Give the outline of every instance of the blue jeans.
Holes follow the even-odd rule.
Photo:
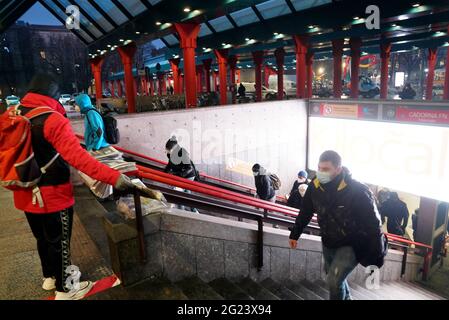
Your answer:
[[[334,249],[326,248],[323,244],[323,253],[325,265],[325,271],[327,275],[327,282],[329,286],[330,296],[330,300],[352,300],[348,283],[346,279],[358,264],[353,248],[349,246]]]

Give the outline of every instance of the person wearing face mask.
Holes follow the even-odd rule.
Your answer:
[[[302,197],[299,191],[299,187],[302,185],[307,185],[308,183],[308,175],[306,171],[301,171],[298,173],[298,177],[297,179],[294,183],[290,193],[286,196],[288,200],[287,203],[288,206],[298,209],[300,209],[302,201],[303,195]]]
[[[274,190],[269,174],[266,169],[259,165],[260,164],[256,164],[252,167],[252,171],[255,178],[256,193],[256,197],[260,199],[272,202],[275,202],[276,198],[275,190]]]
[[[381,267],[386,253],[386,239],[381,230],[381,219],[376,206],[373,194],[367,186],[353,179],[348,169],[342,166],[341,156],[336,151],[325,151],[320,157],[316,177],[309,186],[304,196],[300,213],[297,217],[295,224],[291,231],[289,242],[291,249],[297,248],[297,242],[304,229],[309,223],[316,212],[321,233],[325,266],[331,300],[351,300],[350,288],[346,279],[360,262],[363,266],[374,265]]]

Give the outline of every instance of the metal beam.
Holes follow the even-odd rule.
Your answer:
[[[68,0],[69,3],[79,8],[81,14],[93,25],[104,35],[105,34],[107,34],[107,31],[102,27],[80,6],[72,0]]]
[[[58,15],[55,11],[42,0],[38,0],[39,3],[45,8],[57,19],[64,25],[66,23],[63,18]],[[72,30],[72,31],[84,44],[89,45],[89,42],[76,30]]]
[[[114,5],[129,19],[127,20],[131,20],[135,17],[128,11],[128,9],[117,0],[111,0]]]
[[[89,30],[84,27],[82,23],[80,23],[80,28],[94,40],[99,38],[93,35]],[[66,8],[57,0],[51,0],[53,4],[54,4],[63,12],[65,12]],[[65,25],[65,22],[64,23]]]
[[[89,2],[89,4],[93,6],[115,29],[116,27],[117,29],[118,25],[112,17],[107,14],[95,1],[87,0],[85,0]]]

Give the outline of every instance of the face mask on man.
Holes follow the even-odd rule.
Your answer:
[[[259,172],[253,172],[253,173],[254,176],[258,176],[259,174]]]
[[[316,174],[317,179],[318,179],[321,184],[326,184],[332,181],[333,179],[330,173],[326,172],[317,171]]]

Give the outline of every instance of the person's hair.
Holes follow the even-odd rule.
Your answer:
[[[341,167],[342,163],[342,160],[340,155],[336,152],[331,150],[328,150],[324,152],[320,155],[319,162],[331,162],[336,168]]]
[[[50,97],[56,100],[59,100],[60,91],[59,85],[56,79],[58,78],[54,75],[49,73],[39,73],[34,75],[28,86],[28,92],[42,95]]]
[[[252,168],[252,171],[255,172],[259,172],[261,167],[260,164],[254,164]]]
[[[399,200],[399,197],[397,192],[390,192],[390,199],[397,200]]]
[[[178,144],[177,138],[174,136],[173,136],[167,141],[165,146],[166,150],[170,150],[175,146]]]

